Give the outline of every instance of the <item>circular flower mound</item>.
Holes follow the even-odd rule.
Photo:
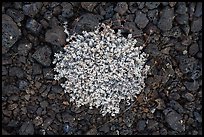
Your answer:
[[[102,115],[109,113],[113,116],[118,113],[120,108],[119,104],[121,100],[125,100],[129,103],[135,99],[133,98],[142,91],[145,85],[144,80],[146,77],[149,66],[145,65],[147,58],[147,54],[141,52],[142,47],[137,47],[136,43],[138,42],[134,39],[130,33],[127,38],[126,38],[121,35],[120,30],[116,33],[108,26],[101,24],[97,28],[94,32],[89,32],[83,31],[81,35],[77,34],[68,37],[67,40],[68,44],[64,48],[64,52],[55,53],[55,58],[53,62],[57,66],[53,69],[59,74],[55,75],[55,79],[58,80],[63,77],[66,78],[66,82],[60,85],[64,88],[65,93],[69,93],[71,102],[75,102],[78,107],[82,105],[88,104],[90,108],[95,107],[100,108]],[[66,34],[67,32],[66,28],[65,30]]]

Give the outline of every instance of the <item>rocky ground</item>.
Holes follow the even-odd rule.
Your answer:
[[[202,65],[202,2],[196,2],[107,2],[94,2],[90,3],[80,2],[21,2],[7,3],[3,2],[2,5],[2,134],[20,135],[45,134],[51,135],[64,134],[84,134],[137,135],[141,134],[144,135],[202,135]],[[150,54],[148,62],[151,68],[150,73],[146,81],[146,86],[145,90],[130,107],[121,102],[121,113],[113,118],[107,115],[103,118],[98,109],[89,110],[87,106],[78,108],[69,102],[69,95],[65,94],[60,86],[58,81],[53,80],[53,66],[52,62],[54,53],[62,49],[65,44],[66,35],[64,34],[63,24],[66,20],[71,32],[79,33],[83,30],[91,31],[98,23],[103,22],[112,24],[112,28],[116,29],[121,28],[124,35],[132,33],[138,41],[138,44],[146,44],[144,51]]]

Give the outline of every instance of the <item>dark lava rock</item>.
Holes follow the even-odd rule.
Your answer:
[[[134,114],[127,114],[123,120],[124,124],[129,128],[133,125],[134,118],[135,120]]]
[[[178,93],[174,92],[169,94],[169,99],[173,100],[177,100],[180,99],[180,95]]]
[[[12,63],[12,60],[10,56],[7,55],[9,54],[6,54],[2,56],[2,65],[8,65]]]
[[[39,92],[40,92],[42,97],[47,97],[48,92],[50,91],[51,85],[51,84],[47,85],[42,85],[39,90]]]
[[[15,103],[13,104],[9,104],[7,108],[9,109],[7,110],[13,110],[17,108],[18,106],[19,105]]]
[[[124,27],[128,28],[130,33],[134,36],[136,35],[137,36],[141,36],[143,32],[141,31],[143,30],[139,30],[136,26],[135,22],[125,22]]]
[[[97,4],[97,2],[81,2],[82,9],[83,7],[84,9],[89,11],[92,12],[94,8]]]
[[[19,56],[19,57],[16,62],[20,64],[21,63],[26,64],[27,62],[27,58],[24,56]],[[31,69],[27,69],[26,72],[29,73],[30,73]]]
[[[43,70],[43,74],[45,79],[53,79],[54,77],[53,69],[51,68],[44,68]]]
[[[108,124],[104,124],[103,126],[99,128],[99,131],[106,133],[108,133],[110,130],[110,125]]]
[[[74,32],[81,33],[83,31],[92,31],[94,30],[96,26],[98,26],[100,18],[99,16],[89,13],[85,14],[79,17],[79,21],[72,22],[74,23],[72,24],[74,27]]]
[[[167,135],[168,133],[166,128],[162,128],[161,130],[160,128],[160,135]]]
[[[189,46],[192,42],[192,37],[190,36],[186,36],[182,37],[181,45],[182,43],[181,47],[185,47]],[[185,46],[182,46],[183,45]]]
[[[183,25],[182,24],[181,28],[185,34],[185,35],[189,35],[190,30],[190,26],[187,24]]]
[[[59,22],[57,18],[56,17],[52,17],[50,21],[49,20],[49,25],[52,29],[53,28],[57,26],[59,26],[60,23]]]
[[[164,110],[162,109],[166,108],[166,106],[164,102],[165,101],[160,98],[159,98],[155,100],[157,103],[158,104],[156,108],[160,110]]]
[[[185,127],[182,123],[181,121],[182,119],[181,115],[177,113],[177,112],[170,108],[168,108],[163,111],[163,112],[165,115],[165,119],[166,121],[172,129],[176,131],[181,132],[185,131]]]
[[[14,9],[9,9],[6,11],[7,15],[9,15],[12,19],[13,17],[13,20],[17,23],[21,22],[24,18],[24,13],[23,15],[22,11]]]
[[[27,106],[27,112],[33,114],[34,114],[39,106],[36,104],[35,105],[31,105]]]
[[[56,113],[59,113],[61,108],[60,108],[58,104],[52,104],[51,106],[52,110]],[[56,98],[55,94],[49,94],[48,97],[50,99],[56,99]],[[49,96],[52,95],[52,97]]]
[[[64,28],[60,27],[55,27],[55,28],[48,30],[45,35],[45,41],[54,45],[62,46],[65,45],[66,34],[64,32]]]
[[[30,16],[30,17],[34,17],[40,10],[43,4],[41,3],[43,2],[34,2],[36,3],[28,4],[23,5],[23,10],[24,14]]]
[[[51,10],[47,10],[44,14],[44,19],[46,19],[47,21],[51,21],[50,20],[53,16],[52,11]]]
[[[63,92],[63,88],[61,86],[55,85],[57,86],[52,86],[51,91],[53,93],[59,93],[59,94]]]
[[[53,11],[53,15],[56,16],[57,16],[62,12],[62,8],[59,4],[58,6],[54,7]]]
[[[185,74],[185,73],[192,72],[195,66],[197,65],[197,61],[194,57],[188,58],[185,56],[180,56],[179,59],[179,67],[181,71],[181,72]]]
[[[34,129],[33,125],[31,121],[26,121],[28,122],[24,122],[20,128],[19,133],[19,135],[33,135],[34,133]]]
[[[194,113],[193,113],[196,120],[200,123],[202,123],[202,117],[199,113],[195,111]]]
[[[42,29],[42,25],[39,23],[34,19],[31,18],[27,20],[26,24],[26,28],[34,34],[38,34],[41,30]]]
[[[149,21],[147,17],[146,18],[146,14],[142,13],[144,12],[139,11],[137,12],[136,13],[135,22],[139,28],[143,29],[144,28],[145,28]]]
[[[122,128],[119,133],[121,135],[132,135],[132,130],[126,128]],[[118,134],[118,133],[117,132],[117,134]]]
[[[173,27],[172,29],[163,33],[163,36],[171,37],[178,38],[181,36],[181,31],[179,27]]]
[[[106,13],[103,6],[102,5],[98,5],[98,13],[103,16],[105,16]]]
[[[171,49],[171,47],[168,47],[163,49],[162,48],[161,53],[169,55],[169,53]]]
[[[186,2],[178,2],[176,6],[176,13],[181,14],[185,14],[187,11],[188,10],[186,6]]]
[[[179,113],[183,113],[184,111],[183,107],[176,101],[175,100],[171,100],[169,103],[169,106],[175,110]]]
[[[202,59],[202,52],[199,51],[196,55],[197,58]]]
[[[202,2],[197,2],[196,7],[196,9],[194,13],[194,16],[199,17],[202,15]]]
[[[47,46],[44,46],[40,48],[32,55],[33,58],[44,66],[50,66],[51,62],[50,56],[52,52],[51,53],[51,49]]]
[[[6,94],[10,94],[17,93],[20,91],[18,87],[17,89],[17,87],[13,85],[10,85],[2,87],[2,95]]]
[[[21,32],[17,25],[16,24],[11,17],[5,14],[3,14],[2,17],[2,45],[4,48],[8,48],[12,47],[14,43],[18,40],[21,34]]]
[[[129,2],[128,4],[130,13],[136,13],[134,12],[138,9],[136,8],[137,6],[136,2]]]
[[[157,56],[161,53],[160,52],[156,44],[149,44],[145,50],[145,52],[146,52],[152,56]]]
[[[158,23],[158,27],[163,31],[166,31],[171,29],[172,28],[172,24],[174,16],[174,9],[173,8],[169,8],[168,6],[166,7],[160,12],[161,16]]]
[[[40,106],[43,108],[45,108],[50,104],[46,101],[42,101],[41,103],[40,101]]]
[[[28,81],[24,80],[20,80],[19,83],[19,88],[20,90],[24,90],[24,91],[28,88],[29,84]]]
[[[145,5],[145,2],[137,2],[138,7],[139,9],[143,9]]]
[[[159,40],[159,36],[153,33],[160,33],[160,31],[157,27],[157,26],[150,22],[150,24],[149,22],[144,31],[148,34],[151,35],[149,34],[153,34],[153,35],[149,37],[153,37],[151,38],[154,39],[154,41],[158,41]]]
[[[118,2],[114,10],[121,15],[123,15],[128,9],[128,4],[125,2]]]
[[[63,129],[64,133],[68,133],[70,131],[70,127],[66,122],[63,126]]]
[[[22,2],[14,2],[14,8],[17,9],[21,10],[23,6]]]
[[[194,95],[188,92],[184,94],[184,96],[187,100],[191,102],[195,100],[195,99]]]
[[[202,43],[202,39],[201,38],[198,42],[199,48],[201,52],[202,50],[202,45],[203,47]]]
[[[9,109],[6,109],[2,110],[2,111],[4,115],[10,117],[12,115],[12,111],[8,110]],[[7,121],[7,120],[6,119],[6,121]]]
[[[23,78],[25,74],[24,75],[24,70],[22,68],[16,67],[11,67],[9,70],[9,75],[11,76],[15,76],[19,78]]]
[[[105,10],[105,19],[108,19],[112,17],[114,13],[114,5],[106,5]],[[107,4],[109,4],[108,2]]]
[[[97,133],[97,129],[96,128],[92,128],[85,133],[87,135],[96,135]]]
[[[189,17],[188,14],[180,14],[178,15],[177,15],[175,19],[176,19],[176,21],[180,24],[188,24]]]
[[[25,95],[24,97],[28,102],[30,98],[30,97],[29,93],[28,95]]]
[[[54,119],[53,119],[49,117],[47,117],[44,121],[42,125],[43,128],[46,129],[51,125]]]
[[[7,126],[12,127],[17,127],[19,123],[19,122],[15,120],[11,120],[8,124]]]
[[[115,13],[112,18],[113,22],[112,22],[113,26],[121,26],[121,19],[120,19],[121,18],[120,15],[118,13]],[[126,16],[126,18],[129,18]],[[127,20],[129,20],[127,19]]]
[[[39,116],[38,116],[33,120],[33,124],[36,126],[38,126],[42,124],[43,123],[43,119]]]
[[[194,69],[192,73],[190,73],[190,78],[194,80],[195,80],[201,77],[202,75],[202,69],[200,65],[199,65],[195,68]]]
[[[194,130],[192,131],[192,135],[198,135],[198,131]],[[202,135],[201,133],[200,135]]]
[[[18,54],[20,55],[27,56],[29,51],[32,47],[32,43],[20,43],[18,46]]]
[[[196,6],[196,2],[193,2],[189,3],[189,6],[188,11],[190,20],[192,20],[192,18],[193,18]]]
[[[196,54],[199,50],[198,44],[196,43],[195,43],[191,44],[191,46],[189,48],[189,52],[188,53],[193,56],[196,55]]]
[[[66,18],[69,18],[73,16],[74,15],[73,8],[71,4],[67,2],[62,2],[61,6],[63,7],[62,10],[62,16]]]
[[[147,129],[152,130],[153,130],[158,127],[158,123],[159,124],[157,121],[153,120],[149,120],[147,125]]]
[[[137,129],[139,132],[144,130],[146,126],[146,121],[144,120],[139,120],[137,124]]]
[[[195,18],[194,18],[191,24],[191,31],[194,32],[200,32],[198,31],[202,30],[202,17],[198,18],[197,19]]]
[[[49,2],[49,6],[53,8],[59,5],[61,3],[57,2],[51,2],[50,4]]]
[[[8,71],[6,67],[4,66],[2,66],[2,75],[7,75],[8,73]]]
[[[75,119],[74,116],[73,116],[66,112],[65,112],[63,113],[62,114],[62,118],[64,123],[70,123],[70,124],[74,122]]]
[[[41,125],[43,122],[43,121],[42,117],[38,116],[33,120],[34,125],[37,126]]]
[[[37,75],[42,73],[42,66],[37,63],[33,63],[32,68],[32,73],[33,75]]]
[[[199,85],[198,81],[191,82],[187,81],[185,82],[184,83],[185,87],[190,91],[195,91],[199,89]]]
[[[157,8],[160,4],[160,2],[146,2],[145,4],[148,9],[153,9]]]
[[[152,10],[149,10],[147,14],[148,19],[153,23],[156,24],[158,19],[158,10],[156,9]]]
[[[51,46],[53,53],[54,51],[54,54],[64,50],[63,48],[65,47],[63,46],[52,45],[52,48]]]
[[[36,111],[36,114],[40,116],[42,113],[43,108],[39,107]]]
[[[166,6],[170,3],[166,2],[162,2],[160,3],[164,6]]]
[[[134,21],[135,17],[135,15],[133,14],[129,14],[126,16],[126,20],[129,22],[130,22]],[[118,13],[114,14],[119,16],[116,17],[116,20],[120,19],[120,17]]]

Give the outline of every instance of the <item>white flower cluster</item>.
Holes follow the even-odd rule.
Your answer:
[[[142,91],[145,85],[144,80],[146,77],[149,66],[145,65],[146,60],[148,55],[140,51],[144,48],[135,46],[137,42],[130,33],[127,38],[123,37],[120,30],[116,33],[108,26],[104,24],[100,24],[94,32],[89,32],[83,31],[82,35],[74,34],[66,39],[68,44],[64,47],[64,52],[55,53],[55,58],[53,62],[57,66],[53,69],[59,74],[55,75],[55,79],[58,80],[63,77],[68,81],[60,85],[64,88],[65,93],[69,93],[71,102],[75,102],[78,107],[82,105],[88,104],[92,110],[92,107],[100,108],[102,115],[109,113],[113,116],[118,113],[120,108],[119,104],[121,100],[125,100],[129,103],[135,99],[133,98]],[[69,33],[68,32],[65,28],[65,33]]]

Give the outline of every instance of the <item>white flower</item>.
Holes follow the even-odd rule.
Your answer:
[[[64,92],[70,94],[70,101],[75,103],[78,108],[82,105],[88,104],[90,109],[94,107],[100,107],[100,111],[103,116],[110,112],[112,117],[119,113],[120,109],[119,105],[121,100],[126,100],[128,104],[133,100],[136,95],[141,93],[145,85],[144,81],[150,66],[144,65],[146,61],[148,56],[144,53],[140,54],[143,47],[136,47],[137,40],[132,37],[132,34],[128,34],[128,38],[123,37],[120,30],[116,33],[108,26],[101,24],[95,31],[91,32],[82,31],[82,35],[68,36],[67,41],[70,41],[69,43],[68,45],[64,47],[64,52],[55,53],[54,56],[53,64],[57,64],[54,69],[58,74],[54,76],[55,81],[60,79],[60,78],[64,77],[68,80],[60,85],[64,88]],[[65,23],[65,33],[70,34],[68,32]],[[76,41],[71,41],[72,37],[76,38]],[[101,31],[99,31],[100,26],[101,27],[105,28]]]

